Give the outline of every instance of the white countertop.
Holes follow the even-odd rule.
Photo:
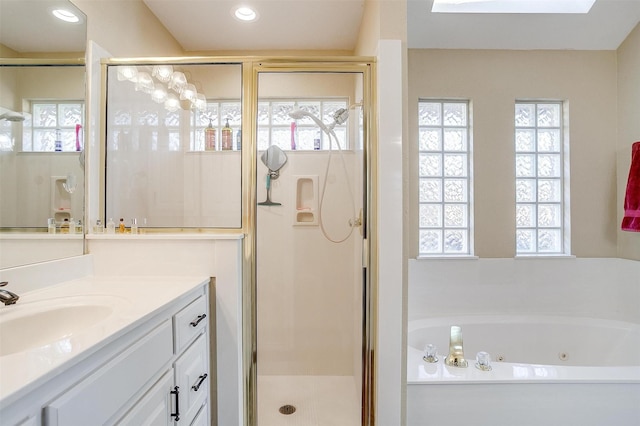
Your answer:
[[[61,338],[53,344],[44,344],[36,348],[0,356],[0,408],[5,407],[28,393],[50,378],[64,371],[120,337],[177,299],[209,280],[209,277],[114,277],[90,276],[69,281],[21,294],[16,305],[6,306],[0,305],[0,320],[5,321],[18,314],[20,309],[48,309],[73,305],[105,305],[114,312],[101,318],[94,324],[83,330]],[[39,336],[28,336],[35,339]]]

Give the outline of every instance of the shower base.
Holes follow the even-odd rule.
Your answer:
[[[354,378],[350,376],[290,376],[258,375],[258,426],[360,426],[360,395],[356,388]],[[296,410],[291,414],[281,414],[280,409],[286,406],[293,406]],[[288,412],[292,410],[288,407],[282,411]]]

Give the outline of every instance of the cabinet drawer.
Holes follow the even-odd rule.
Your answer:
[[[209,320],[207,309],[207,302],[203,296],[200,296],[174,316],[175,340],[175,353],[177,354],[205,328]]]
[[[179,399],[180,417],[188,424],[194,418],[202,404],[206,402],[209,391],[209,365],[207,353],[207,334],[203,333],[178,359],[174,365],[174,369],[176,377],[175,383],[179,388]]]
[[[44,408],[44,424],[48,426],[65,426],[103,424],[113,417],[124,404],[136,395],[147,381],[171,360],[172,354],[172,333],[170,320],[166,319],[163,323],[143,337],[137,342],[87,378]]]

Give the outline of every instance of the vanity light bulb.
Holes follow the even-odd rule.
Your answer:
[[[169,94],[168,94],[167,98],[164,103],[164,107],[170,112],[174,112],[179,109],[180,105],[180,104],[179,100],[175,94],[171,93]]]
[[[154,65],[152,72],[152,76],[156,78],[159,81],[165,83],[169,82],[173,73],[173,67],[170,65]]]
[[[155,86],[152,77],[146,72],[139,72],[136,81],[135,90],[150,94],[153,92]]]
[[[166,89],[163,85],[159,84],[156,84],[152,93],[151,92],[151,97],[154,102],[159,103],[164,103],[167,99],[168,94]]]
[[[170,80],[168,84],[169,89],[173,90],[178,93],[181,93],[184,88],[186,87],[188,82],[184,73],[178,71],[174,71],[172,75]]]
[[[123,81],[127,80],[131,81],[135,81],[137,77],[138,73],[138,71],[136,67],[132,66],[121,66],[123,67],[118,67],[118,71],[117,76],[118,81]]]
[[[194,84],[187,84],[180,94],[180,99],[183,100],[188,100],[190,101],[196,98],[197,94],[197,92],[196,88]]]

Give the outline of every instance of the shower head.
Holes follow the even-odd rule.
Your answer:
[[[0,115],[0,120],[6,120],[12,122],[21,122],[25,120],[25,116],[21,114],[13,111],[8,111]]]
[[[349,115],[349,113],[348,109],[342,108],[336,111],[333,116],[335,124],[340,125],[344,124],[348,119]]]
[[[345,123],[348,119],[349,113],[348,109],[342,108],[338,109],[333,115],[333,123],[329,124],[328,125],[324,123],[317,117],[311,113],[301,109],[297,108],[289,112],[289,116],[294,119],[297,120],[307,117],[311,118],[319,127],[327,133],[330,133],[336,125],[341,125]]]

